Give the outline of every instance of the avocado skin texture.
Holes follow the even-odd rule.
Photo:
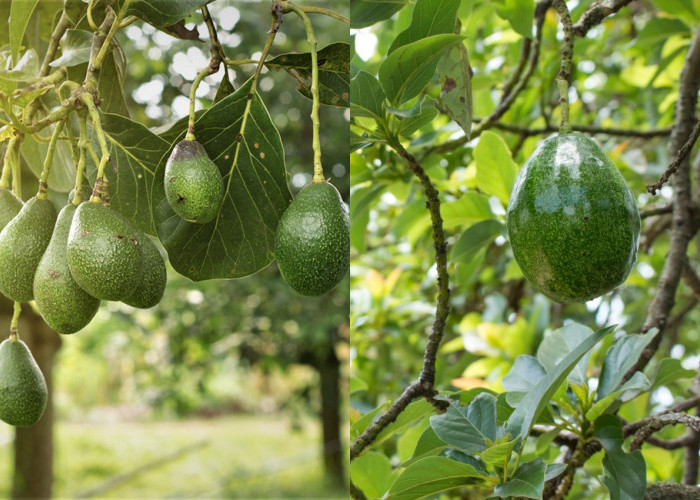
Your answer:
[[[167,281],[167,274],[163,257],[159,249],[148,236],[143,235],[140,239],[142,244],[143,262],[142,280],[132,295],[122,301],[134,307],[145,309],[153,307],[159,303],[163,296]]]
[[[39,199],[32,197],[22,208],[15,218],[8,223],[0,233],[0,292],[11,300],[19,302],[27,302],[33,299],[33,286],[35,271],[51,238],[57,215],[53,203],[47,199]]]
[[[204,224],[212,221],[217,216],[223,200],[224,188],[222,176],[217,166],[208,156],[202,145],[197,141],[182,140],[175,146],[166,164],[164,179],[164,185],[166,197],[171,207],[180,217],[189,222]]]
[[[526,278],[535,289],[561,303],[584,302],[608,292],[624,282],[636,261],[641,225],[640,217],[634,197],[618,169],[594,141],[581,133],[571,132],[547,139],[530,157],[517,177],[507,209],[507,229],[514,256]]]
[[[70,273],[81,288],[94,297],[103,300],[120,301],[130,296],[141,281],[143,257],[139,238],[140,234],[122,215],[98,203],[84,202],[78,206],[72,222],[67,243],[67,257]]]
[[[309,184],[302,189],[283,214],[276,231],[275,254],[282,277],[289,286],[302,295],[311,296],[319,296],[325,294],[339,284],[349,269],[349,218],[348,213],[337,189],[328,182]]]
[[[0,231],[18,214],[24,204],[20,199],[16,197],[12,191],[8,189],[0,188]]]
[[[0,345],[0,419],[11,425],[22,427],[32,426],[39,421],[46,407],[48,392],[44,377],[31,353],[25,343],[20,340],[5,339]]]
[[[37,307],[40,313],[48,325],[57,332],[63,334],[75,333],[85,327],[92,319],[98,311],[100,304],[100,300],[92,296],[80,287],[70,274],[67,258],[67,242],[72,220],[77,209],[77,205],[69,204],[63,208],[59,214],[51,240],[38,266],[34,280],[34,294]]]

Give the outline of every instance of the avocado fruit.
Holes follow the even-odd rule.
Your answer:
[[[316,183],[312,182],[303,188],[286,209],[278,224],[275,241],[275,254],[282,277],[289,286],[300,294],[308,296],[319,296],[325,294],[339,284],[349,269],[349,218],[347,210],[338,191],[332,184],[325,182]]]
[[[620,172],[595,141],[577,131],[557,135],[544,141],[527,161],[517,177],[508,204],[506,218],[508,235],[514,256],[523,273],[534,289],[561,303],[585,302],[612,290],[625,281],[636,261],[641,222],[635,199]]]
[[[0,344],[0,419],[13,426],[26,427],[31,426],[39,421],[46,407],[48,393],[45,379],[34,358],[25,343],[15,337],[6,339]]]
[[[218,167],[208,156],[203,146],[197,140],[181,140],[174,148],[166,163],[164,178],[164,186],[166,197],[170,206],[180,217],[189,222],[204,224],[213,221],[218,214],[222,203],[224,192],[223,180]]]
[[[11,300],[19,302],[27,302],[33,299],[33,286],[35,271],[51,238],[57,215],[53,203],[47,199],[40,199],[34,196],[23,206],[19,212],[3,229],[0,233],[0,292]]]
[[[0,231],[18,214],[24,204],[11,190],[4,188],[0,188]]]
[[[80,287],[73,278],[69,270],[67,258],[67,242],[70,229],[77,206],[69,203],[59,213],[52,237],[46,250],[37,268],[34,280],[34,296],[38,311],[49,326],[57,332],[63,334],[75,333],[85,327],[92,319],[98,311],[100,304],[100,300],[92,296]]]
[[[122,215],[99,203],[89,201],[79,204],[72,221],[67,242],[67,259],[70,273],[79,286],[92,296],[102,300],[120,301],[129,297],[141,281],[143,260],[140,237],[140,232],[131,225]]]
[[[163,296],[167,281],[167,274],[164,261],[164,258],[156,244],[145,234],[139,239],[142,244],[143,263],[142,278],[132,295],[122,301],[134,307],[145,309],[153,307],[159,303]]]

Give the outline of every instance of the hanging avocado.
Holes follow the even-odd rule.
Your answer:
[[[560,303],[583,302],[595,298],[613,289],[625,281],[636,260],[641,224],[640,217],[634,197],[618,169],[593,140],[580,133],[573,132],[558,135],[544,141],[528,160],[516,179],[507,210],[507,230],[514,256],[526,278],[535,289]]]

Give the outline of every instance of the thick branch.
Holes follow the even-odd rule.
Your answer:
[[[640,449],[643,443],[654,433],[670,425],[682,424],[691,429],[696,431],[700,431],[700,418],[686,413],[671,413],[654,417],[645,425],[636,432],[630,444],[630,451]]]
[[[573,32],[576,36],[583,37],[587,34],[590,29],[603,21],[607,17],[617,12],[622,8],[630,3],[632,0],[602,0],[594,3],[582,14],[577,22],[573,26]]]

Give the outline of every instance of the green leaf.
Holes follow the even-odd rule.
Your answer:
[[[48,179],[48,184],[50,189],[58,192],[65,193],[69,192],[74,186],[76,168],[72,157],[71,150],[66,141],[57,141],[54,153],[53,164]],[[37,179],[40,177],[48,149],[48,143],[36,141],[31,135],[27,135],[21,144],[20,151],[22,158]],[[48,127],[37,134],[46,140],[51,137],[53,131],[53,127]]]
[[[535,388],[542,378],[546,376],[546,371],[540,363],[535,357],[528,355],[519,355],[516,359],[511,368],[502,381],[503,386],[507,391],[528,392]]]
[[[545,473],[545,482],[546,482],[562,474],[567,468],[567,464],[562,464],[556,463],[558,464],[549,464]]]
[[[372,447],[377,446],[393,435],[401,432],[407,427],[426,417],[435,413],[435,409],[431,404],[424,400],[419,400],[411,403],[400,413],[396,420],[383,429],[372,444]]]
[[[50,67],[74,66],[88,62],[90,58],[91,47],[94,36],[92,32],[76,29],[68,29],[61,43],[61,56],[52,61],[49,65]]]
[[[350,69],[350,45],[341,41],[329,45],[318,51],[318,60],[319,98],[321,103],[341,107],[348,107],[350,103],[349,73]],[[296,89],[304,96],[312,100],[311,87],[311,76],[312,66],[310,53],[289,53],[280,55],[270,60],[266,61],[265,65],[272,69],[283,69],[299,81],[300,86]]]
[[[357,392],[361,392],[367,390],[368,386],[365,381],[356,377],[350,377],[350,394],[353,394]]]
[[[532,38],[533,25],[535,6],[534,0],[499,0],[496,4],[496,12],[501,18],[508,21],[514,30],[526,38]]]
[[[353,116],[365,116],[374,118],[379,121],[384,121],[384,116],[383,103],[386,97],[382,88],[378,80],[373,76],[367,72],[360,70],[350,82],[350,103]]]
[[[482,432],[468,417],[468,407],[460,406],[453,404],[448,407],[446,413],[431,417],[431,426],[439,438],[449,445],[468,452],[477,453],[483,451],[486,447],[486,437]]]
[[[477,185],[482,192],[496,196],[506,206],[518,172],[518,167],[513,160],[509,148],[501,136],[496,133],[487,130],[482,133],[474,150],[477,172]]]
[[[102,125],[108,143],[111,167],[107,168],[106,175],[109,181],[109,190],[112,208],[122,214],[141,230],[149,234],[156,234],[152,209],[160,199],[152,199],[156,172],[160,164],[164,162],[170,147],[168,143],[153,133],[145,126],[126,117],[115,114],[103,113],[101,117]],[[94,164],[88,172],[91,182],[95,181],[96,172]],[[99,152],[99,146],[94,133],[92,140],[95,150]]]
[[[443,225],[447,229],[464,224],[473,224],[479,221],[490,219],[494,217],[490,207],[488,197],[484,194],[472,191],[468,191],[460,199],[441,204],[441,213],[443,220]]]
[[[471,132],[473,103],[472,102],[471,71],[467,50],[463,43],[450,47],[440,60],[437,67],[441,86],[440,99],[442,106],[447,112],[451,119],[458,123],[468,138]]]
[[[614,390],[620,383],[626,372],[634,365],[644,349],[658,332],[655,327],[644,334],[630,334],[623,337],[618,340],[610,347],[606,353],[601,372],[599,383],[597,390],[598,398],[601,399]]]
[[[392,485],[385,499],[404,500],[410,500],[422,498],[465,485],[477,478],[484,477],[472,466],[458,461],[443,457],[426,457],[408,466]]]
[[[361,252],[365,250],[365,234],[369,217],[369,213],[372,203],[387,187],[383,184],[377,184],[354,189],[351,196],[351,210],[352,216],[350,222],[350,239],[352,247]]]
[[[497,437],[497,430],[496,397],[492,394],[484,392],[478,395],[471,401],[467,407],[466,417],[483,435],[491,441],[494,441]]]
[[[480,453],[480,456],[485,463],[494,466],[502,467],[504,463],[507,463],[518,441],[516,438],[514,440],[507,442],[489,446],[488,448]]]
[[[464,231],[452,247],[450,261],[454,262],[471,261],[475,253],[491,243],[494,238],[502,233],[504,227],[502,223],[496,220],[491,219],[481,221],[474,224]]]
[[[20,95],[12,101],[13,105],[23,108],[29,104],[37,98],[43,95],[53,88],[53,86],[46,86],[31,90]]]
[[[455,29],[456,15],[460,4],[460,0],[417,0],[414,7],[410,24],[405,30],[398,34],[388,49],[387,55],[391,54],[396,49],[407,44],[435,35],[449,33],[454,33]]]
[[[0,51],[0,78],[14,82],[19,81],[31,81],[37,79],[39,68],[39,62],[38,57],[33,48],[26,51],[15,65],[11,65],[11,55],[9,50],[4,50]]]
[[[106,57],[100,73],[99,88],[99,95],[102,101],[100,108],[102,112],[117,114],[128,117],[129,113],[124,95],[124,83],[125,59],[121,47],[117,46],[116,50],[112,50],[110,55]]]
[[[447,48],[463,39],[461,35],[447,34],[442,34],[428,37],[400,47],[387,57],[379,68],[379,79],[390,103],[397,106],[418,95],[433,78],[437,65],[442,54]]]
[[[234,92],[236,91],[228,76],[228,72],[225,72],[219,85],[214,99],[213,104],[215,104]]]
[[[534,390],[528,393],[525,397],[517,406],[507,423],[507,427],[511,437],[520,437],[524,441],[538,417],[558,388],[566,379],[569,373],[586,353],[599,341],[614,330],[615,326],[609,326],[598,331],[586,338],[544,377]]]
[[[376,452],[368,452],[354,460],[350,466],[350,473],[354,484],[365,494],[367,498],[381,498],[391,485],[392,477],[392,466],[390,461],[384,454]]]
[[[438,110],[432,106],[427,106],[422,109],[418,115],[406,118],[402,120],[399,132],[403,137],[410,137],[415,132],[424,126],[432,122],[438,114]]]
[[[494,494],[503,497],[511,497],[509,496],[532,498],[541,498],[543,493],[545,477],[547,466],[543,459],[539,458],[535,460],[521,465],[507,482],[497,485],[494,490]]]
[[[87,4],[81,0],[64,0],[64,10],[68,18],[74,26],[77,26],[85,14],[87,10]]]
[[[10,9],[9,28],[9,39],[12,61],[17,60],[24,35],[26,29],[33,12],[39,0],[12,0]]]
[[[537,359],[547,372],[552,369],[569,353],[585,339],[593,334],[593,330],[583,325],[576,323],[571,323],[566,326],[549,333],[542,341],[539,346],[537,352]],[[568,379],[573,383],[578,384],[583,384],[587,382],[587,368],[591,353],[589,352],[581,358],[581,360],[571,372]]]
[[[356,420],[351,426],[350,433],[352,441],[353,440],[363,433],[367,428],[374,420],[378,414],[384,411],[389,407],[389,403],[387,401],[376,408],[369,411]]]
[[[697,373],[695,370],[692,370],[683,368],[681,361],[673,358],[664,358],[659,363],[655,376],[653,380],[652,389],[665,385],[675,380],[694,377]]]
[[[394,14],[403,8],[409,2],[406,0],[350,0],[350,27],[356,29],[366,27],[380,21],[388,19]]]
[[[156,27],[161,28],[169,26],[188,16],[204,5],[213,0],[179,0],[175,2],[171,0],[132,0],[127,9],[126,15],[133,15]],[[117,6],[120,7],[124,0],[117,0]]]
[[[593,434],[601,443],[606,452],[603,459],[604,483],[608,489],[612,500],[642,500],[646,489],[646,468],[644,458],[640,450],[636,450],[631,453],[625,453],[622,447],[624,441],[621,421],[615,416],[607,414],[601,416],[595,421]]]
[[[428,426],[421,435],[416,445],[415,449],[411,458],[402,465],[407,466],[416,461],[429,456],[433,456],[437,455],[446,448],[446,444],[440,439],[432,428],[433,427]]]
[[[207,110],[195,123],[195,136],[221,171],[226,186],[223,204],[216,220],[204,225],[185,222],[173,212],[164,196],[163,179],[165,160],[159,165],[152,195],[157,204],[154,209],[158,234],[176,271],[195,281],[219,278],[239,278],[259,271],[272,261],[275,233],[278,221],[292,198],[287,185],[287,176],[281,139],[261,98],[255,93],[247,115],[246,111],[252,78],[230,95]],[[247,121],[243,133],[241,127],[244,116]]]
[[[649,389],[650,384],[646,376],[641,372],[636,372],[628,381],[620,386],[614,391],[608,394],[603,398],[598,400],[586,413],[586,418],[590,421],[594,421],[608,409],[613,402],[619,399],[624,403],[640,392]]]

